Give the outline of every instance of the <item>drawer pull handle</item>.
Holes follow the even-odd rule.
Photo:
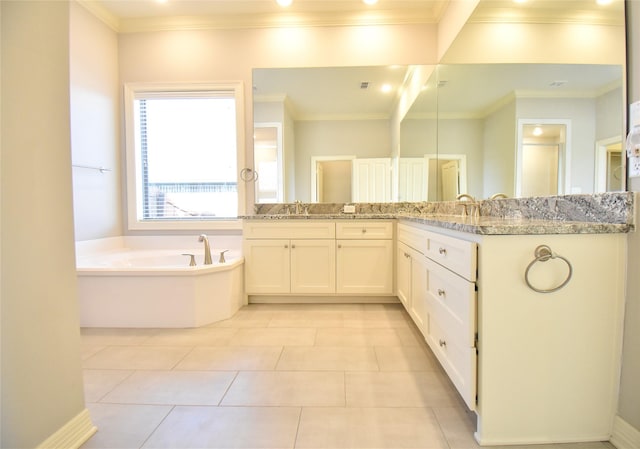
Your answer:
[[[447,253],[447,252],[446,248],[440,247],[438,251],[440,255],[446,255]]]
[[[439,346],[442,347],[446,348],[446,341],[442,340],[441,338],[439,341]]]
[[[444,297],[445,295],[446,297],[446,293],[444,289],[439,289],[437,290],[438,296]]]
[[[535,248],[534,254],[535,258],[532,262],[530,262],[525,271],[525,281],[528,287],[538,293],[551,293],[559,290],[562,288],[571,280],[573,272],[573,268],[568,259],[553,252],[549,246],[545,245],[541,245]],[[545,262],[551,259],[556,259],[556,258],[565,262],[568,269],[568,273],[566,278],[562,283],[555,287],[547,289],[542,289],[534,287],[529,280],[529,271],[536,262]]]

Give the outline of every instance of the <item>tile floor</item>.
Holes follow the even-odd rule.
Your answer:
[[[82,448],[124,449],[129,448],[265,448],[316,448],[320,449],[357,448],[469,449],[479,447],[473,439],[474,421],[400,304],[284,305],[255,304],[242,308],[232,319],[197,329],[82,329],[85,394],[88,408],[99,430]],[[608,443],[575,444],[534,446],[537,449],[599,449],[614,448]]]

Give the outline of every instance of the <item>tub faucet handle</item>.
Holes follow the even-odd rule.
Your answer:
[[[224,263],[226,262],[224,254],[229,250],[225,250],[220,252],[219,263]]]
[[[196,266],[195,256],[194,254],[186,253],[181,254],[184,256],[190,256],[190,259],[189,266]]]

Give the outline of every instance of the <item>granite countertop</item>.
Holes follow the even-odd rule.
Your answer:
[[[634,230],[634,194],[630,192],[608,192],[599,194],[584,194],[540,197],[482,200],[464,204],[474,206],[480,213],[480,217],[462,216],[462,211],[467,209],[458,201],[430,202],[360,203],[350,205],[357,213],[343,213],[346,203],[315,203],[303,204],[306,214],[292,214],[291,210],[299,207],[300,203],[295,204],[277,203],[255,205],[255,214],[238,217],[247,220],[340,220],[395,219],[429,225],[467,233],[487,235],[568,234],[628,233]]]
[[[586,222],[521,218],[479,217],[480,218],[456,216],[424,216],[413,214],[397,214],[398,219],[469,233],[485,235],[525,235],[548,234],[590,234],[613,233],[625,233],[633,230],[633,225],[625,224],[594,222]]]
[[[487,216],[478,218],[453,215],[429,215],[401,212],[393,214],[301,214],[258,214],[238,217],[249,220],[308,220],[312,219],[339,220],[370,219],[395,219],[434,226],[468,233],[484,235],[517,235],[540,234],[588,234],[611,233],[625,233],[633,230],[633,226],[629,224],[551,220],[523,218],[504,218]]]

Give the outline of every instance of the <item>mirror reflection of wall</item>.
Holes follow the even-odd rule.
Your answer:
[[[556,195],[565,193],[565,180],[570,174],[570,168],[566,161],[566,156],[570,151],[570,145],[567,141],[568,124],[556,123],[551,124],[545,123],[526,124],[521,122],[519,129],[518,156],[518,167],[516,192],[518,196],[530,197],[535,196],[545,196]]]
[[[257,172],[255,183],[256,194],[255,198],[257,203],[275,203],[283,201],[284,190],[282,145],[281,136],[281,125],[277,124],[256,124],[254,130],[254,163],[256,174]]]

